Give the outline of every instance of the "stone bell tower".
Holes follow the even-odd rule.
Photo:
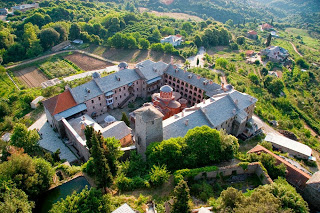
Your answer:
[[[147,146],[153,142],[162,142],[163,138],[163,127],[162,122],[163,118],[163,114],[152,105],[150,104],[145,104],[144,106],[139,109],[135,111],[136,115],[135,124],[135,135],[137,151],[140,154],[145,158],[145,154]]]

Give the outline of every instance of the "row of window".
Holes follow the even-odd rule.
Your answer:
[[[190,87],[188,88],[195,90],[193,91],[197,91],[198,90],[197,87],[193,87],[193,85],[186,83],[183,81],[181,81],[181,85],[186,87],[186,88]],[[180,80],[178,79],[179,80],[175,80],[177,79],[171,76],[167,77],[169,76],[167,74],[164,76],[169,78],[167,79],[174,81],[173,82],[179,83],[180,85]],[[169,81],[166,79],[165,78],[165,83],[169,82],[170,83],[170,81]],[[201,93],[202,91],[200,88],[199,91],[197,92]],[[175,83],[171,84],[174,85],[175,85]]]

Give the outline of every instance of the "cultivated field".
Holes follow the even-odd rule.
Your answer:
[[[66,56],[64,58],[72,62],[83,70],[88,71],[96,70],[105,68],[106,67],[111,66],[114,64],[107,62],[103,61],[89,56],[84,54],[78,53],[74,53],[74,54]]]
[[[95,45],[91,45],[84,51],[86,51],[93,54],[98,55],[110,60],[119,62],[124,61],[128,63],[135,64],[148,59],[156,62],[158,61],[162,61],[166,63],[170,63],[171,58],[171,54],[165,54],[160,52],[156,52],[151,50],[143,50],[133,49],[135,50],[129,49],[127,50],[123,49],[109,49],[105,47]],[[182,57],[178,56],[174,56],[174,62],[178,64],[183,64],[185,60]]]
[[[37,67],[33,66],[31,67],[25,68],[14,72],[15,77],[19,80],[20,83],[29,87],[41,87],[41,83],[48,80],[46,77]]]
[[[139,11],[142,12],[148,12],[154,14],[155,16],[162,17],[167,17],[177,19],[183,20],[187,20],[191,19],[191,20],[199,22],[204,20],[203,19],[197,16],[190,15],[185,13],[178,13],[166,12],[150,11],[149,12],[147,8],[139,8]],[[169,1],[168,2],[170,5]]]

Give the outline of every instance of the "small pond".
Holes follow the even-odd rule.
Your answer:
[[[63,199],[70,195],[75,191],[77,192],[81,192],[87,185],[90,189],[90,185],[86,178],[82,176],[80,176],[70,181],[48,191],[41,195],[41,198],[37,201],[35,211],[37,213],[46,213],[51,209],[52,205],[58,201],[62,198]]]

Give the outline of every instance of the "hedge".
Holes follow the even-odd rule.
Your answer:
[[[174,179],[175,183],[176,184],[180,182],[180,180],[185,179],[192,179],[197,175],[200,173],[204,172],[208,172],[217,171],[218,169],[218,167],[214,166],[206,166],[208,167],[204,167],[193,169],[186,169],[178,170],[172,175],[174,175]]]

